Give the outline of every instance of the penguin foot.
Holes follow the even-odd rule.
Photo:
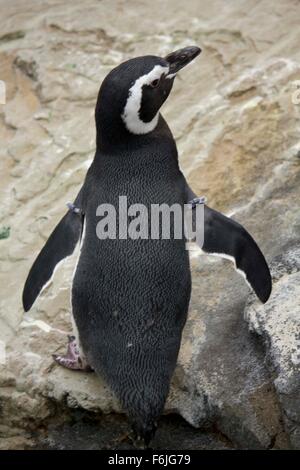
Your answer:
[[[66,368],[73,370],[79,370],[88,372],[93,370],[86,362],[86,361],[81,358],[77,344],[75,336],[68,335],[68,342],[67,351],[66,355],[61,355],[53,354],[52,356],[55,361],[60,365]]]

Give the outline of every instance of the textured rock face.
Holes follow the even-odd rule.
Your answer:
[[[268,353],[267,360],[268,367],[275,378],[274,383],[283,413],[284,420],[289,433],[291,442],[294,448],[300,448],[300,432],[299,428],[300,418],[300,380],[299,376],[300,358],[300,330],[299,326],[300,312],[300,252],[299,247],[292,247],[281,255],[273,262],[275,283],[272,297],[267,305],[263,308],[250,298],[245,312],[245,316],[249,323],[252,330],[262,336]]]
[[[23,283],[34,258],[65,210],[65,204],[77,194],[95,150],[94,105],[101,81],[111,68],[130,57],[150,53],[162,55],[185,45],[196,44],[203,48],[202,55],[178,77],[171,96],[162,110],[177,140],[181,166],[195,192],[206,195],[210,206],[232,215],[246,227],[258,242],[271,265],[275,283],[272,296],[266,305],[259,305],[229,262],[198,255],[196,251],[191,252],[193,269],[193,291],[189,318],[184,332],[182,346],[166,409],[177,412],[196,427],[214,426],[238,447],[300,448],[300,342],[299,280],[300,198],[300,105],[294,104],[295,81],[300,79],[299,21],[300,11],[298,2],[230,2],[187,1],[184,9],[180,8],[182,2],[170,0],[163,10],[153,2],[130,2],[130,8],[122,1],[54,2],[29,1],[25,4],[13,0],[1,10],[0,57],[0,79],[5,81],[7,90],[6,105],[0,105],[1,171],[0,270],[0,433],[1,447],[25,447],[30,431],[53,416],[55,407],[64,406],[104,412],[120,411],[118,404],[106,386],[92,374],[79,374],[61,369],[53,364],[51,354],[65,349],[65,334],[71,331],[69,307],[69,281],[77,258],[68,259],[30,312],[24,316],[21,305]]]

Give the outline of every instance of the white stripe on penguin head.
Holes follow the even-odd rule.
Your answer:
[[[153,81],[160,78],[163,73],[167,74],[169,70],[169,67],[158,65],[156,65],[149,73],[142,76],[136,80],[133,86],[129,89],[129,93],[125,107],[122,116],[121,116],[124,122],[126,127],[131,133],[138,134],[145,134],[152,131],[156,126],[158,121],[159,111],[150,122],[145,122],[141,120],[139,115],[141,106],[142,96],[142,89],[144,85],[149,85]]]

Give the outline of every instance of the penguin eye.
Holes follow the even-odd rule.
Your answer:
[[[150,83],[150,87],[153,88],[159,87],[158,86],[160,82],[160,79],[156,79],[154,80]]]

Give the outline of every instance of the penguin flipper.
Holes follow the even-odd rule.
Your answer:
[[[81,237],[83,224],[83,215],[74,211],[69,210],[57,225],[39,254],[31,268],[25,283],[22,297],[23,307],[26,312],[30,309],[43,288],[51,278],[58,263],[66,257],[71,255]],[[79,200],[77,196],[75,203]]]
[[[232,260],[238,272],[243,275],[260,300],[264,303],[268,300],[272,289],[272,282],[269,268],[263,254],[254,240],[244,227],[232,219],[205,205],[204,208],[204,241],[201,248],[206,253],[220,256]],[[186,183],[188,201],[193,200],[196,196]]]

